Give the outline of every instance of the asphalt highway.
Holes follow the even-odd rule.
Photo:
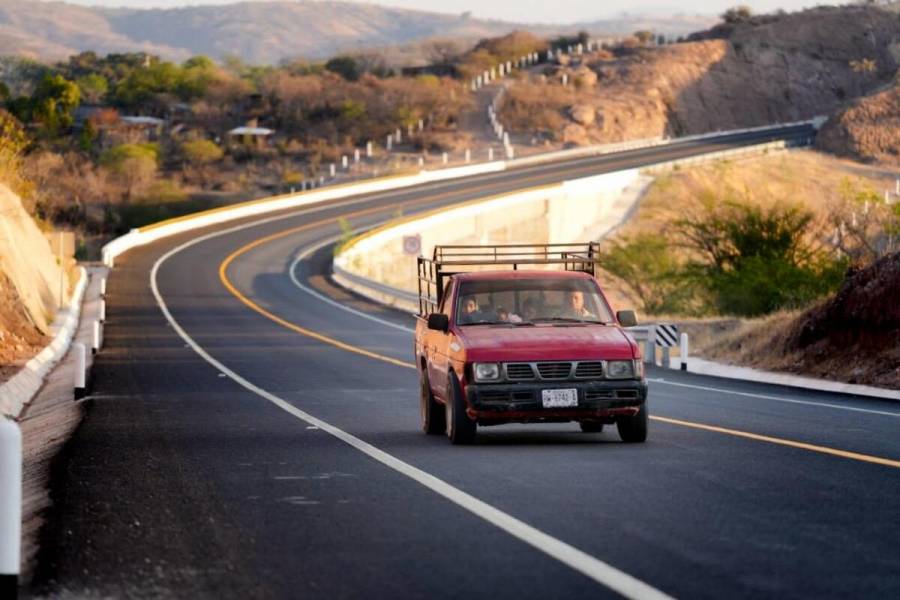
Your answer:
[[[481,428],[476,446],[458,447],[418,431],[418,379],[412,364],[411,317],[364,301],[334,286],[328,277],[331,247],[341,216],[362,230],[392,218],[399,207],[407,215],[496,193],[759,140],[741,136],[599,157],[372,195],[230,224],[157,242],[120,257],[109,282],[106,347],[96,360],[94,393],[86,419],[58,462],[53,490],[55,506],[44,537],[39,572],[27,594],[78,597],[422,598],[723,597],[900,597],[900,404],[650,369],[650,438],[645,445],[622,445],[614,429],[583,435],[575,424]]]

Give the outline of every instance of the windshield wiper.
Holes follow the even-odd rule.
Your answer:
[[[534,320],[539,321],[561,322],[568,323],[596,324],[607,325],[607,323],[602,321],[582,319],[566,317],[543,317]]]

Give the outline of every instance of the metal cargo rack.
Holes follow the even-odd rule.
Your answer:
[[[437,312],[444,290],[447,277],[485,267],[495,267],[499,270],[517,270],[521,267],[556,265],[567,271],[584,272],[594,276],[599,250],[599,242],[566,244],[521,244],[499,245],[449,245],[435,246],[432,258],[419,257],[417,266],[420,315]]]

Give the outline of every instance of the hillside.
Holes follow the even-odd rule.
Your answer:
[[[816,143],[817,147],[830,152],[869,162],[876,162],[900,167],[900,81],[889,88],[861,98],[831,118],[817,136]]]
[[[190,6],[174,9],[108,9],[34,0],[0,0],[0,54],[14,54],[49,60],[88,50],[103,53],[144,50],[171,60],[181,60],[193,55],[203,54],[219,59],[231,55],[253,64],[272,64],[287,58],[324,58],[340,52],[406,44],[434,37],[467,39],[471,40],[503,34],[524,26],[508,22],[481,20],[462,15],[451,15],[344,2],[283,1],[238,3],[219,6]],[[523,28],[544,35],[573,32],[583,28],[594,34],[619,35],[646,28],[672,35],[680,35],[710,24],[711,18],[680,16],[669,19],[630,17],[562,27],[528,26]]]
[[[558,143],[583,144],[667,135],[680,135],[806,119],[835,111],[854,98],[870,93],[893,79],[898,67],[897,51],[900,46],[900,14],[871,6],[823,7],[734,24],[725,31],[718,28],[689,42],[654,48],[634,44],[589,55],[579,64],[558,64],[512,87],[501,119],[515,131]],[[575,85],[562,86],[563,75]]]

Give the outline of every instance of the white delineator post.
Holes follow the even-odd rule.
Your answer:
[[[104,277],[100,279],[100,296],[104,298],[105,298],[106,294],[107,284],[107,279],[108,278]]]
[[[655,338],[656,334],[654,325],[648,328],[647,337],[645,341],[644,356],[644,362],[646,363],[655,364],[656,360]]]
[[[465,151],[465,163],[470,163],[471,161],[471,150],[467,148]]]
[[[366,157],[370,159],[373,155],[373,142],[369,141],[368,141],[366,145]]]
[[[681,370],[685,371],[689,370],[687,366],[689,353],[689,339],[688,334],[683,332],[680,336],[680,356]]]
[[[84,344],[75,341],[72,345],[72,351],[75,358],[74,389],[74,396],[75,400],[82,400],[86,395],[86,350]]]
[[[20,572],[22,489],[22,439],[20,429],[14,421],[0,415],[0,598],[16,599],[18,591],[18,577]]]
[[[99,320],[94,320],[93,323],[92,348],[92,354],[98,353],[102,346],[102,338],[101,325]]]
[[[99,320],[102,324],[106,319],[106,303],[104,299],[101,299],[99,306]]]
[[[494,153],[493,148],[488,148],[488,161],[493,161],[494,159]]]

